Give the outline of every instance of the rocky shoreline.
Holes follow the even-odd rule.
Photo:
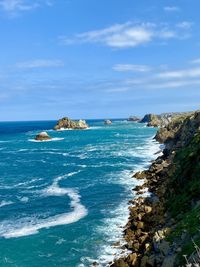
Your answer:
[[[156,140],[165,145],[162,156],[159,156],[151,165],[148,170],[134,174],[134,179],[141,179],[145,182],[142,185],[132,189],[137,192],[138,198],[131,200],[129,208],[130,214],[128,222],[124,231],[124,237],[126,241],[125,248],[131,252],[128,255],[115,259],[110,267],[129,267],[133,266],[144,267],[158,266],[165,267],[182,266],[186,264],[185,258],[191,265],[199,260],[198,255],[198,245],[200,245],[200,234],[198,227],[200,224],[200,111],[192,113],[185,113],[180,116],[176,116],[169,121],[165,126],[159,129],[155,137]],[[150,196],[144,198],[143,194],[145,188],[148,188]]]

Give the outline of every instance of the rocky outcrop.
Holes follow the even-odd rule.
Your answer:
[[[111,125],[112,123],[112,121],[110,120],[105,120],[104,123],[106,125]]]
[[[35,140],[40,141],[45,141],[53,139],[46,133],[48,132],[40,132],[37,136],[36,134]]]
[[[135,267],[168,267],[185,266],[186,262],[182,255],[188,255],[188,260],[195,258],[189,255],[194,254],[199,251],[200,239],[199,225],[200,205],[200,112],[194,112],[171,120],[166,127],[160,129],[156,136],[157,141],[164,142],[166,148],[162,156],[158,157],[151,165],[148,170],[136,173],[133,177],[136,179],[144,179],[144,184],[136,187],[134,190],[139,197],[130,201],[130,216],[124,232],[124,236],[126,241],[126,247],[130,252],[130,254],[115,260],[111,267],[122,266]],[[142,194],[145,188],[148,188],[150,196],[144,198]],[[196,262],[200,263],[198,256]]]
[[[140,121],[140,118],[136,116],[130,116],[128,119],[128,121],[132,121],[135,122]]]
[[[56,130],[74,129],[82,130],[83,129],[88,129],[89,127],[85,120],[74,121],[68,118],[69,117],[65,117],[59,120],[54,128]]]
[[[153,114],[146,114],[140,122],[143,123],[147,123],[147,126],[156,127],[165,127],[171,123],[172,121],[179,120],[179,118],[185,119],[188,115],[189,116],[193,114],[193,112],[183,112],[177,113],[179,112],[174,112],[172,113],[163,113],[159,115]]]
[[[160,124],[160,117],[159,119],[158,115],[152,114],[146,114],[140,122],[143,123],[147,123],[148,126],[158,127]]]

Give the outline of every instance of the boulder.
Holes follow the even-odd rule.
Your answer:
[[[46,133],[48,132],[40,132],[37,136],[36,134],[35,140],[40,141],[45,141],[53,139]]]
[[[85,120],[74,121],[68,118],[69,117],[65,117],[59,120],[54,128],[56,130],[73,129],[80,129],[78,130],[84,129],[88,129],[89,127]]]
[[[138,264],[137,265],[138,260],[138,256],[137,253],[131,253],[133,254],[129,254],[127,259],[128,263],[132,266],[137,266]]]
[[[138,179],[143,179],[147,176],[146,175],[144,171],[140,172],[136,172],[132,177]]]
[[[111,125],[112,123],[112,121],[110,120],[105,120],[104,123],[106,125]]]

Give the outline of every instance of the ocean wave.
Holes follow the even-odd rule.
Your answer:
[[[52,185],[42,191],[42,196],[66,196],[70,198],[70,206],[74,209],[70,212],[57,215],[45,219],[31,218],[27,218],[15,220],[15,222],[11,222],[5,221],[1,223],[0,228],[0,236],[7,238],[15,238],[34,234],[38,233],[39,230],[73,223],[78,221],[87,215],[88,211],[80,202],[80,196],[77,191],[71,188],[61,188],[58,183],[63,179],[75,175],[80,171],[74,172],[55,178]]]
[[[2,207],[10,205],[14,203],[15,202],[9,201],[4,201],[4,200],[0,202],[0,207]]]
[[[104,126],[91,126],[91,127],[86,130],[96,130],[104,128]]]
[[[137,155],[138,156],[143,151],[142,157],[146,159],[145,163],[142,163],[131,171],[127,170],[117,173],[111,173],[107,180],[111,183],[116,183],[124,186],[125,190],[127,191],[126,198],[121,204],[110,212],[109,216],[103,220],[103,225],[97,227],[96,231],[100,233],[105,238],[105,244],[99,248],[98,255],[96,260],[91,259],[87,257],[83,257],[79,266],[90,266],[92,263],[97,262],[99,267],[103,267],[110,266],[109,262],[113,262],[113,259],[123,255],[126,255],[130,252],[127,250],[123,251],[122,247],[125,242],[123,234],[123,230],[128,220],[129,213],[128,204],[129,199],[133,198],[133,193],[132,188],[143,183],[143,181],[132,178],[133,173],[143,170],[151,160],[155,159],[159,155],[155,155],[154,152],[160,150],[160,144],[151,138],[148,138],[144,144],[143,149],[138,146],[139,149],[134,151],[128,150],[128,154],[133,157]],[[149,194],[147,187],[144,194],[145,195]],[[120,246],[114,246],[117,242]],[[109,211],[105,210],[105,214]],[[127,149],[125,152],[127,155]]]
[[[20,202],[25,203],[27,203],[29,200],[29,198],[24,196],[25,197],[16,197],[18,198]]]
[[[38,143],[42,142],[46,142],[59,141],[64,140],[64,138],[53,138],[49,140],[43,140],[43,141],[32,139],[28,139],[28,141],[33,142],[40,142]]]

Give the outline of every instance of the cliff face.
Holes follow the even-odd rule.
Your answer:
[[[194,259],[200,263],[200,259],[198,255],[200,243],[200,234],[199,230],[200,220],[200,112],[196,112],[177,117],[166,126],[158,131],[156,138],[159,142],[164,142],[166,147],[163,155],[153,162],[149,169],[143,172],[133,175],[137,179],[145,178],[143,186],[137,186],[134,190],[141,196],[132,201],[132,206],[130,206],[130,214],[129,221],[125,230],[125,238],[127,242],[127,248],[132,252],[127,256],[119,259],[115,261],[112,267],[124,267],[135,266],[148,267],[152,266],[163,267],[183,266],[187,263],[182,255],[187,255],[189,262],[194,264]],[[142,191],[147,186],[152,197],[143,198]]]
[[[171,113],[163,113],[159,115],[153,114],[146,114],[140,122],[143,123],[147,123],[147,126],[156,127],[165,127],[173,121],[178,120],[180,119],[178,118],[184,118],[190,115],[192,115],[192,112],[184,112],[176,113],[178,112],[175,112]]]

